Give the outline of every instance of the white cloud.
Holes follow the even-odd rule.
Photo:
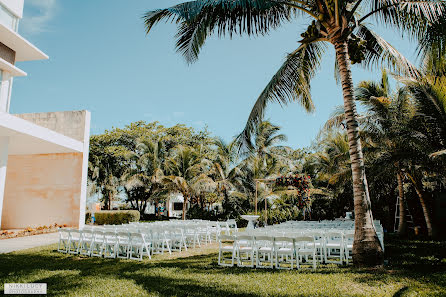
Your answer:
[[[55,15],[57,7],[56,0],[25,0],[25,14],[23,19],[20,23],[20,26],[23,31],[29,34],[37,34],[48,31],[48,23],[52,20]]]

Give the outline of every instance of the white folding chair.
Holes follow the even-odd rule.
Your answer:
[[[297,268],[300,269],[300,264],[304,262],[303,261],[305,258],[306,262],[309,262],[309,256],[312,256],[313,268],[315,270],[317,266],[317,262],[316,249],[314,237],[310,236],[300,236],[302,237],[298,237],[294,238],[294,249],[295,251]]]
[[[274,237],[275,265],[276,269],[293,269],[293,263],[295,260],[294,239],[289,237]],[[289,265],[291,266],[281,266],[281,264]]]
[[[255,251],[254,244],[254,236],[248,235],[241,235],[236,237],[236,248],[237,254],[236,254],[238,266],[241,267],[254,267],[254,259],[255,259],[254,255]],[[244,264],[245,260],[249,262],[251,264]]]
[[[196,229],[190,226],[186,226],[184,229],[184,234],[187,246],[195,248],[198,243],[198,246],[201,247],[201,245],[199,235]]]
[[[90,256],[102,257],[103,250],[104,244],[104,239],[105,241],[104,235],[104,231],[101,229],[95,229],[93,233],[93,239],[91,243]]]
[[[343,250],[344,246],[343,241],[343,234],[340,232],[327,232],[325,235],[325,241],[324,245],[325,249],[325,263],[329,263],[342,264],[343,260],[343,254],[344,254]]]
[[[354,233],[348,232],[350,233],[345,233],[343,239],[345,258],[346,263],[348,266],[349,262],[349,260],[353,257],[351,257],[353,246],[354,237]]]
[[[313,236],[315,241],[314,242],[315,246],[317,251],[316,251],[319,256],[319,258],[318,256],[320,262],[324,262],[324,251],[325,247],[324,245],[325,241],[324,232],[314,229],[313,231],[306,232],[306,233],[302,235],[307,236]]]
[[[82,232],[80,246],[79,250],[79,254],[83,255],[90,256],[92,240],[93,240],[93,232],[91,228],[84,228]]]
[[[142,261],[143,259],[144,252],[145,248],[143,236],[141,233],[135,232],[130,232],[129,237],[130,235],[129,252],[128,250],[129,255],[128,259],[133,259]],[[146,253],[149,254],[149,252]]]
[[[183,247],[187,252],[187,248],[184,235],[183,233],[183,229],[179,228],[172,228],[171,231],[171,248],[172,250],[181,252]]]
[[[256,235],[255,238],[256,263],[256,268],[273,268],[274,250],[274,241],[273,237],[261,235],[259,236]],[[266,264],[268,265],[263,265]]]
[[[235,236],[227,235],[220,235],[218,241],[219,239],[219,250],[218,261],[218,265],[223,266],[230,266],[230,267],[234,266],[234,262],[236,257],[236,248],[237,250]],[[231,253],[231,258],[225,258],[225,253]],[[231,263],[226,263],[227,259],[231,261]]]
[[[108,231],[104,232],[104,241],[103,252],[104,258],[116,258],[117,250],[117,240],[116,233],[113,231]]]
[[[124,231],[118,231],[116,235],[117,237],[116,254],[116,258],[127,259],[129,254],[130,236],[128,232]]]
[[[72,229],[61,228],[58,230],[59,234],[59,238],[58,249],[57,249],[59,252],[66,253],[68,252],[69,242],[69,238],[70,230]]]
[[[70,229],[69,234],[69,240],[68,249],[68,253],[73,254],[78,254],[80,245],[81,237],[82,232],[80,230],[76,229]]]

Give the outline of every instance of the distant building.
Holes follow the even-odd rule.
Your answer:
[[[27,76],[24,71],[15,66],[15,62],[48,59],[47,55],[17,33],[20,19],[22,19],[24,0],[0,0],[0,225],[1,229],[11,229],[47,225],[58,223],[76,227],[84,225],[86,196],[90,124],[90,113],[86,111],[54,112],[13,115],[9,113],[11,100],[12,86],[14,77]],[[28,100],[40,100],[37,93],[35,97]]]

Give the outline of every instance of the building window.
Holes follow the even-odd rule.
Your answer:
[[[17,17],[13,14],[4,6],[0,4],[0,23],[4,25],[10,29],[16,32],[18,31],[18,26],[19,18]]]
[[[183,203],[179,202],[175,202],[174,204],[173,202],[173,207],[174,211],[181,211],[183,208]]]

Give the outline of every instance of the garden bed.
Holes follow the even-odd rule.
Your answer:
[[[16,230],[0,230],[0,240],[27,236],[28,236],[51,233],[57,232],[58,229],[63,227],[67,227],[67,225],[63,225],[53,224],[55,225],[45,226],[41,226],[34,228],[28,227],[24,229]]]

